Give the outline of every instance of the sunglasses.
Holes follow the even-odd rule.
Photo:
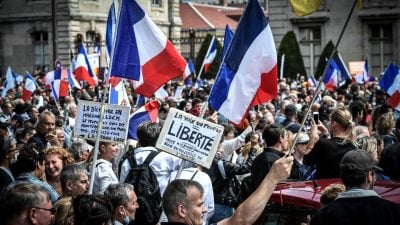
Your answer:
[[[56,213],[56,209],[54,208],[49,208],[51,209],[46,208],[36,207],[31,207],[33,208],[43,210],[49,211],[52,215],[55,215]]]

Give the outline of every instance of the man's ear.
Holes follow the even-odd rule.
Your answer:
[[[186,216],[187,211],[186,210],[185,206],[182,204],[181,204],[177,206],[177,215],[182,218],[185,218]]]
[[[66,184],[66,186],[67,190],[72,191],[72,185],[73,185],[71,181],[67,181]]]
[[[38,217],[37,212],[38,211],[34,208],[31,208],[28,213],[29,219],[30,220],[32,224],[38,224],[37,217]]]

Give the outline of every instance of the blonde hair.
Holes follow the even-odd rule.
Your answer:
[[[378,135],[384,135],[392,132],[392,130],[394,126],[393,116],[391,112],[387,112],[389,113],[385,113],[379,116],[376,122],[376,130]]]
[[[345,140],[346,139],[351,139],[351,138],[353,135],[353,130],[355,127],[354,123],[352,120],[352,116],[350,112],[346,109],[342,107],[337,107],[331,114],[331,120],[337,123],[344,128],[346,136]]]
[[[363,136],[358,137],[355,142],[358,148],[366,151],[372,158],[375,164],[379,163],[378,162],[378,150],[377,139],[373,137]]]
[[[62,198],[55,203],[54,207],[56,210],[56,214],[54,215],[54,219],[52,223],[52,225],[73,225],[74,223],[74,216],[72,204],[72,197],[64,197],[66,198]]]
[[[68,151],[61,147],[55,146],[54,146],[47,148],[45,151],[45,156],[51,155],[54,154],[59,156],[63,163],[63,166],[71,164],[75,162],[75,161],[71,153],[68,152]]]

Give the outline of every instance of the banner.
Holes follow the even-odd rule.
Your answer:
[[[186,160],[205,167],[209,168],[215,155],[221,139],[224,130],[223,126],[209,122],[203,119],[173,108],[171,108],[165,122],[160,135],[156,143],[156,147],[169,153]]]
[[[103,119],[101,132],[99,137],[101,141],[122,143],[124,144],[127,137],[129,115],[130,111],[130,107],[124,106],[105,104],[104,118]],[[97,131],[100,115],[101,107],[102,103],[98,102],[80,100],[78,103],[78,107],[76,121],[74,131],[74,136],[86,139],[96,140],[97,136]]]

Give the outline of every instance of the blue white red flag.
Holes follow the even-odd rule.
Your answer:
[[[10,66],[8,66],[6,73],[6,82],[4,87],[3,88],[2,93],[2,97],[4,97],[6,96],[8,91],[11,89],[12,89],[16,86],[15,81],[13,74],[13,73]]]
[[[190,86],[192,86],[192,82],[191,77],[190,75],[194,73],[195,71],[194,65],[193,64],[192,59],[189,59],[185,68],[185,70],[183,74],[183,79],[185,83],[185,85]]]
[[[71,89],[75,88],[73,87],[80,89],[81,89],[81,87],[78,81],[76,80],[74,75],[73,75],[71,71],[73,70],[68,69],[67,71],[68,81]]]
[[[22,95],[22,99],[25,101],[27,101],[31,99],[33,94],[37,88],[38,85],[37,84],[35,80],[30,73],[26,72],[26,78]]]
[[[313,75],[310,75],[308,79],[308,83],[310,87],[316,87],[318,84],[318,82]]]
[[[207,51],[207,53],[203,61],[204,69],[204,71],[206,74],[209,70],[216,56],[217,52],[215,36],[214,35],[210,43],[209,47]]]
[[[369,73],[368,64],[368,59],[366,58],[365,60],[363,72],[362,74],[358,74],[355,76],[355,80],[356,82],[361,84],[368,83],[368,82],[373,80]]]
[[[216,80],[209,97],[209,102],[212,107],[231,121],[237,124],[241,122],[251,107],[269,101],[277,96],[277,57],[275,45],[267,18],[266,18],[258,0],[250,0],[242,16],[222,64]]]
[[[230,29],[229,25],[226,25],[225,33],[224,36],[224,40],[222,52],[221,61],[222,63],[223,58],[226,54],[229,44],[232,39],[233,35],[233,31]]]
[[[195,69],[193,64],[192,59],[189,59],[189,60],[186,65],[185,70],[183,74],[183,80],[184,80],[190,76],[191,74],[195,72]]]
[[[47,88],[51,88],[55,90],[52,91],[53,97],[54,97],[58,99],[59,97],[68,96],[69,85],[68,78],[68,71],[65,69],[56,69],[56,70],[48,72],[46,75],[45,80],[45,84]]]
[[[158,113],[160,105],[160,104],[157,100],[153,100],[140,108],[132,114],[129,120],[128,134],[128,138],[132,139],[137,140],[137,128],[141,123],[145,121],[158,122]]]
[[[340,70],[336,63],[334,59],[332,59],[323,81],[327,90],[332,91],[337,87],[341,86],[340,85],[341,79]]]
[[[97,82],[97,77],[96,77],[94,72],[91,67],[90,62],[89,62],[86,50],[83,45],[82,43],[79,47],[79,51],[77,56],[74,73],[77,80],[78,81],[86,81],[90,86],[94,86]]]
[[[111,77],[109,81],[110,83],[109,103],[112,104],[119,105],[130,106],[128,95],[125,88],[125,84],[123,79],[115,77]]]
[[[352,78],[350,73],[340,53],[338,53],[338,55],[339,61],[337,62],[336,63],[338,67],[340,70],[341,74],[341,78],[342,82],[346,83],[344,82],[347,80],[351,80]]]
[[[112,60],[113,60],[110,75],[121,77],[138,81],[135,90],[135,92],[145,96],[150,97],[166,82],[179,76],[183,73],[186,65],[186,61],[167,38],[161,30],[134,0],[121,0],[121,10],[119,17]]]
[[[387,103],[393,108],[395,108],[399,105],[400,101],[400,81],[399,68],[391,62],[386,69],[382,78],[379,83],[380,88],[384,90],[385,90],[388,95],[391,96],[387,99]]]

